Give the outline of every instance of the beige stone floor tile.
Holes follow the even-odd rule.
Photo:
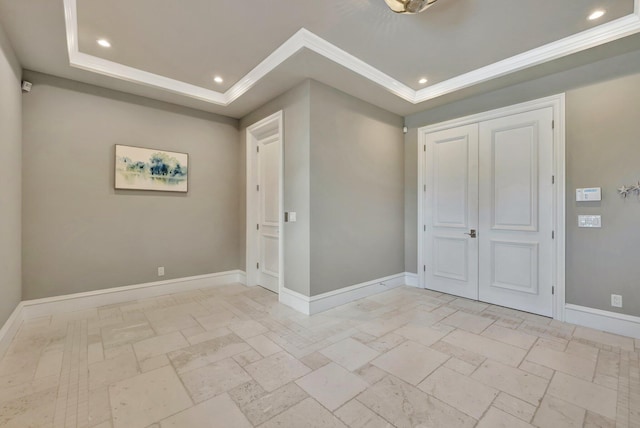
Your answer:
[[[164,317],[150,318],[149,322],[151,326],[158,335],[162,335],[186,329],[199,327],[200,326],[193,316],[188,314],[168,314]]]
[[[503,343],[498,341],[461,330],[456,330],[442,339],[442,341],[468,350],[499,362],[516,367],[520,364],[527,352],[514,346]]]
[[[203,327],[207,330],[215,330],[222,327],[226,327],[233,322],[240,321],[240,319],[232,312],[228,310],[224,310],[217,312],[210,315],[200,317],[196,317],[197,322]]]
[[[297,380],[296,384],[304,390],[312,397],[328,409],[333,411],[366,389],[370,385],[337,364],[333,362],[325,366],[312,372]]]
[[[234,361],[236,361],[241,367],[245,367],[245,366],[260,360],[263,358],[258,352],[253,349],[244,352],[233,356]]]
[[[466,376],[470,376],[476,369],[477,367],[473,365],[454,357],[453,357],[446,361],[443,366],[455,371]]]
[[[0,403],[0,426],[4,428],[46,427],[51,425],[54,419],[57,388],[54,387],[28,395]]]
[[[215,363],[186,372],[180,374],[179,376],[194,402],[199,403],[236,387],[251,380],[251,377],[232,359],[226,359]]]
[[[192,335],[187,337],[188,342],[192,345],[194,345],[214,339],[232,334],[234,334],[226,327],[222,327],[208,331],[203,329],[202,327],[198,327],[198,329],[202,329],[204,331]],[[188,330],[196,330],[196,328]]]
[[[557,371],[549,386],[548,394],[604,416],[612,419],[616,419],[617,392],[604,387]]]
[[[415,342],[408,341],[384,354],[372,361],[372,364],[381,369],[413,385],[417,385],[419,383],[447,360],[449,356],[440,352],[431,349]]]
[[[454,328],[449,326],[438,324],[427,326],[412,324],[408,324],[394,331],[397,334],[405,338],[426,346],[430,346],[438,341],[451,332]]]
[[[516,330],[503,327],[494,324],[490,326],[482,332],[482,335],[489,338],[512,345],[525,350],[529,350],[537,340],[537,337]]]
[[[407,383],[388,375],[382,380],[366,390],[358,396],[357,400],[379,415],[390,422],[396,427],[402,428],[407,427],[456,427],[460,428],[473,427],[476,421],[472,418],[435,398],[428,395]]]
[[[390,332],[366,344],[368,347],[374,350],[379,353],[383,353],[395,347],[404,342],[406,338],[394,332]]]
[[[88,363],[91,364],[104,360],[104,351],[103,346],[101,340],[100,342],[92,343],[88,346]]]
[[[123,380],[109,387],[109,393],[112,410],[114,428],[128,428],[145,427],[193,406],[192,402],[177,375],[171,367],[166,367]]]
[[[97,425],[111,420],[111,408],[109,396],[108,387],[106,386],[90,391],[88,399],[88,420],[89,426]]]
[[[63,350],[57,350],[49,351],[45,350],[40,359],[34,376],[35,379],[38,379],[51,376],[58,376],[61,370],[63,357]]]
[[[252,428],[251,424],[231,399],[228,394],[222,394],[183,411],[164,420],[160,424],[161,428],[247,428]]]
[[[520,369],[535,375],[549,380],[553,377],[554,371],[553,369],[539,365],[535,363],[525,360],[519,366]]]
[[[615,428],[617,423],[613,420],[593,412],[587,411],[584,423],[584,428]]]
[[[263,335],[258,335],[244,340],[259,353],[263,356],[266,357],[282,351],[283,349],[267,337]]]
[[[494,320],[488,318],[484,318],[479,316],[462,311],[458,311],[440,321],[441,324],[447,325],[465,330],[474,333],[479,334],[494,322]]]
[[[432,345],[430,348],[459,359],[475,367],[477,367],[486,360],[485,356],[451,344],[443,341],[439,341]]]
[[[537,406],[545,393],[549,381],[529,373],[495,361],[487,360],[475,371],[471,377],[487,385],[500,390]]]
[[[366,364],[379,355],[380,353],[361,343],[351,338],[347,338],[323,349],[319,351],[324,356],[346,368],[347,370],[354,371]]]
[[[179,331],[175,331],[175,332],[149,338],[133,344],[134,351],[139,361],[143,361],[149,358],[165,354],[183,348],[188,347],[189,343]]]
[[[135,321],[133,322],[126,322],[103,328],[102,329],[103,344],[105,348],[111,348],[140,341],[149,337],[155,336],[155,333],[147,321]]]
[[[499,391],[485,385],[466,376],[444,367],[440,367],[417,386],[418,388],[457,409],[476,419],[479,419],[497,396]]]
[[[576,327],[573,336],[577,338],[580,338],[614,347],[618,347],[625,350],[632,351],[634,350],[634,340],[631,338],[621,336],[592,329],[585,327]]]
[[[476,426],[476,428],[532,428],[533,426],[513,416],[494,407],[490,407],[490,408]],[[555,427],[548,427],[551,428],[557,428]]]
[[[317,426],[454,428],[477,425],[481,428],[533,426],[559,428],[574,426],[614,428],[640,427],[640,354],[639,341],[534,315],[425,290],[402,287],[309,317],[278,303],[276,295],[264,289],[230,285],[180,293],[25,321],[0,363],[0,426],[17,428],[63,426],[94,428],[193,426],[221,421],[223,425],[300,427]],[[419,386],[414,387],[391,372]]]
[[[536,413],[532,423],[536,426],[541,428],[552,427],[575,428],[582,428],[586,411],[584,409],[552,396],[545,396],[539,408]]]
[[[463,298],[456,298],[449,302],[447,306],[453,307],[457,309],[461,309],[470,312],[475,312],[479,313],[487,309],[491,305],[484,303],[480,302]]]
[[[272,391],[309,373],[311,370],[292,356],[285,352],[281,352],[254,363],[247,365],[244,369],[267,391]]]
[[[252,337],[265,333],[269,330],[258,322],[253,320],[247,320],[241,321],[234,322],[228,325],[228,328],[240,337],[245,340]]]
[[[530,422],[532,419],[537,408],[529,403],[512,396],[501,391],[500,393],[493,402],[492,406],[496,408],[512,415],[526,422]]]
[[[129,343],[121,345],[104,349],[103,351],[104,355],[104,359],[108,359],[107,360],[125,356],[131,356],[135,358],[135,354],[132,344]]]
[[[234,334],[222,336],[184,348],[171,352],[167,354],[173,365],[179,373],[195,369],[230,357],[251,350],[251,347],[244,341]]]
[[[160,355],[153,357],[151,357],[139,363],[140,369],[143,373],[157,369],[171,364],[167,356],[163,354],[164,355]]]
[[[299,403],[260,426],[261,428],[292,427],[319,428],[347,428],[344,424],[331,413],[310,397]]]
[[[285,385],[271,392],[266,392],[256,383],[249,382],[238,387],[230,392],[244,413],[253,425],[259,425],[299,403],[309,397],[306,392],[293,382]]]
[[[98,362],[89,366],[89,389],[91,390],[110,385],[121,380],[133,377],[138,374],[139,370],[137,361],[134,355],[130,354],[125,354],[117,357]]]
[[[583,358],[577,355],[572,355],[566,352],[561,352],[540,346],[534,346],[526,357],[526,360],[555,370],[591,381],[595,372],[596,362],[595,360]]]
[[[319,352],[315,352],[305,356],[300,359],[301,362],[311,369],[314,370],[324,366],[332,361],[327,357]]]
[[[375,384],[388,375],[388,373],[381,369],[371,364],[367,364],[353,372],[357,375],[370,385]]]
[[[333,413],[351,428],[390,428],[394,427],[390,423],[356,400],[352,400]]]

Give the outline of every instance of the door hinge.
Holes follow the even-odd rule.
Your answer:
[[[258,154],[259,152],[259,146],[256,146],[257,152]]]
[[[256,230],[259,230],[259,224],[256,225]]]
[[[553,174],[552,179],[552,184],[555,184],[555,177]]]
[[[256,263],[256,268],[259,269],[259,263],[260,262]]]
[[[426,152],[426,145],[423,146],[423,151]]]
[[[257,185],[256,187],[257,191],[260,191],[260,185]]]
[[[424,224],[423,229],[426,233],[426,225],[425,226]]]
[[[426,265],[423,266],[423,271],[426,272]]]
[[[423,185],[423,191],[426,192],[427,190],[427,186],[425,185],[427,184]]]
[[[552,129],[555,129],[555,120],[552,120]]]
[[[555,286],[552,286],[552,295],[555,295]]]
[[[555,231],[552,231],[552,239],[555,239]]]

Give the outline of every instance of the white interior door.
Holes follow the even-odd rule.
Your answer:
[[[246,135],[247,185],[247,209],[246,282],[248,286],[259,285],[276,293],[279,292],[284,268],[282,239],[283,209],[283,130],[283,115],[282,110],[248,127]]]
[[[553,180],[553,109],[548,108],[505,117],[480,123],[479,236],[480,253],[479,264],[479,299],[486,302],[552,317],[553,245]]]
[[[427,134],[425,139],[424,239],[423,246],[425,288],[547,316],[553,316],[553,227],[554,221],[553,164],[554,158],[553,135],[553,109],[549,107]]]
[[[258,234],[258,268],[257,280],[258,284],[274,292],[278,292],[279,265],[280,215],[280,159],[281,147],[280,135],[276,134],[257,141],[256,151],[257,165],[257,181],[256,190],[258,194],[258,222],[256,226]]]
[[[424,266],[425,283],[427,288],[473,299],[478,299],[478,242],[472,231],[478,229],[478,124],[427,134],[424,154],[426,158],[425,197],[424,211],[425,217]]]

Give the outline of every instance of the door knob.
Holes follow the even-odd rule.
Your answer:
[[[464,233],[470,236],[471,238],[475,238],[477,237],[476,232],[476,230],[475,229],[471,229],[469,233]]]

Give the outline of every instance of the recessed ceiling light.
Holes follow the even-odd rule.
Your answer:
[[[214,79],[215,82],[219,84],[223,83],[223,78],[219,76],[215,76]]]
[[[108,40],[104,39],[98,39],[97,42],[100,46],[107,48],[111,47],[111,43]]]
[[[420,79],[418,83],[421,84],[426,84],[428,81],[428,79],[424,77]]]
[[[605,13],[605,11],[601,9],[597,10],[596,10],[591,13],[588,18],[590,20],[595,20],[602,17]]]

